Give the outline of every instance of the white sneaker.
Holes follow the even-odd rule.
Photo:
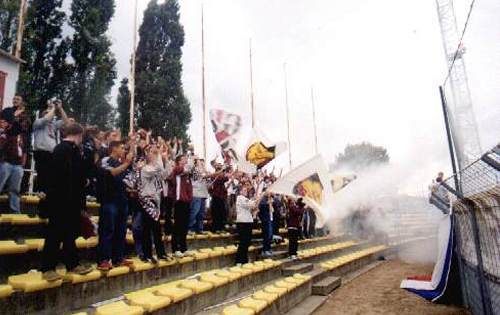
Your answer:
[[[182,252],[178,251],[177,250],[174,254],[175,257],[178,258],[183,258],[184,256],[184,254]]]
[[[290,256],[290,259],[295,260],[298,258],[297,255],[294,255]]]
[[[184,256],[193,257],[197,256],[196,255],[194,251],[187,251],[183,253]]]
[[[236,267],[241,267],[243,265],[240,263],[238,263],[237,262]]]

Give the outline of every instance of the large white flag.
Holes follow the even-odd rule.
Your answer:
[[[317,155],[308,161],[295,168],[280,178],[267,189],[275,193],[296,197],[297,198],[302,197],[305,203],[314,210],[317,216],[316,226],[321,227],[325,224],[325,220],[329,217],[329,211],[331,211],[332,198],[333,192],[327,168],[321,155]]]

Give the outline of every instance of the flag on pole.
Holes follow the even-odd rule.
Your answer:
[[[305,203],[314,210],[317,216],[317,227],[323,227],[325,220],[328,216],[328,212],[331,207],[331,200],[333,193],[329,175],[325,164],[321,155],[316,155],[312,159],[293,169],[288,173],[284,175],[268,188],[270,192],[291,196],[297,198],[302,197]]]
[[[223,110],[218,109],[210,110],[210,118],[215,137],[221,148],[224,156],[228,156],[232,159],[237,159],[237,155],[234,149],[238,140],[238,136],[241,130],[242,125],[240,116],[235,114],[229,113]]]

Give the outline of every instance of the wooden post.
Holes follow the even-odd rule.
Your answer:
[[[136,59],[137,37],[137,18],[138,0],[135,0],[134,11],[133,34],[133,45],[131,61],[131,71],[130,90],[131,98],[130,96],[129,121],[129,132],[134,132],[135,108],[135,77]]]
[[[284,72],[285,93],[286,117],[287,121],[287,129],[288,145],[289,159],[289,163],[290,171],[292,168],[292,157],[291,148],[290,129],[289,108],[288,97],[287,76],[286,68],[286,64],[285,62],[283,66]]]
[[[204,16],[203,3],[201,9],[201,33],[202,39],[201,37],[202,44],[201,48],[202,58],[202,94],[203,120],[202,118],[203,124],[203,155],[206,162],[207,160],[207,147],[206,142],[207,138],[206,133],[206,96],[205,73],[205,53],[204,30]]]
[[[21,0],[20,4],[19,15],[19,20],[17,32],[16,39],[15,57],[20,58],[21,56],[22,45],[24,29],[24,20],[27,8],[26,4],[26,0]]]
[[[315,144],[315,155],[319,154],[318,153],[318,144],[317,131],[316,118],[315,111],[314,92],[313,87],[311,87],[311,101],[312,107],[313,125],[314,134]]]

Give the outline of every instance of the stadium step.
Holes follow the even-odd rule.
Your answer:
[[[320,281],[313,284],[312,289],[312,294],[314,295],[328,296],[330,293],[341,285],[341,279],[340,277],[328,276]]]
[[[313,266],[314,267],[312,263],[300,263],[284,268],[283,268],[282,272],[283,276],[290,276],[297,273],[305,273],[310,271],[313,270]]]

